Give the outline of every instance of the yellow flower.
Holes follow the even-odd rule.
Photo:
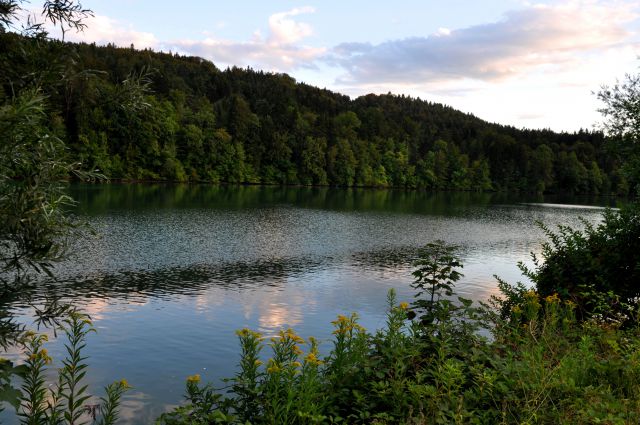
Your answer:
[[[292,364],[293,366],[297,368],[300,367],[301,367],[301,363],[297,361],[294,361]]]
[[[195,374],[188,377],[187,378],[187,382],[196,384],[200,382],[201,380],[201,378],[199,374]]]
[[[303,353],[303,352],[298,345],[294,345],[292,349],[293,353],[297,355],[302,355]]]
[[[257,339],[261,339],[263,337],[262,336],[259,332],[253,331],[247,328],[246,328],[241,329],[236,331],[236,335],[242,338],[252,337]]]
[[[277,364],[274,363],[273,365],[267,368],[267,373],[271,373],[269,374],[280,372],[281,369],[280,368]]]
[[[37,358],[38,357],[43,360],[45,364],[50,364],[52,363],[52,359],[48,354],[48,352],[46,348],[42,348],[37,354]]]
[[[127,381],[126,379],[122,379],[119,381],[119,385],[123,388],[128,389],[126,388],[131,388],[131,387]],[[199,379],[199,376],[198,377]]]
[[[285,331],[280,331],[280,335],[282,339],[289,339],[296,343],[304,344],[305,342],[302,338],[295,333],[293,329],[289,328]]]
[[[408,309],[409,305],[407,302],[401,302],[399,306],[400,308],[400,309],[404,310]]]
[[[344,324],[349,320],[346,316],[342,315],[338,315],[337,319],[331,322],[333,325],[337,325]]]
[[[255,360],[254,364],[256,365],[254,366],[260,366],[264,363],[260,360]]]
[[[550,295],[545,298],[545,301],[548,303],[553,303],[560,300],[557,293],[553,293],[555,294]]]
[[[522,312],[522,308],[521,310],[520,306],[517,305],[512,308],[512,312],[515,314],[520,314]]]
[[[322,363],[317,357],[316,353],[312,352],[308,354],[307,355],[304,360],[307,363],[315,365],[318,365]]]

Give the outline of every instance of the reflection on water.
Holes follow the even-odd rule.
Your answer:
[[[512,282],[521,278],[515,263],[529,260],[528,252],[538,251],[544,235],[534,222],[580,226],[579,216],[596,223],[602,212],[596,209],[550,208],[548,204],[559,200],[537,198],[525,199],[493,194],[453,193],[431,194],[417,191],[345,190],[321,188],[287,188],[137,185],[75,186],[72,193],[80,202],[79,212],[101,236],[78,239],[74,257],[56,267],[56,280],[46,279],[8,301],[18,319],[28,324],[32,317],[26,301],[40,302],[48,296],[70,301],[93,317],[98,333],[90,335],[87,353],[91,367],[88,383],[94,392],[115,379],[126,378],[136,389],[125,397],[123,416],[127,423],[149,423],[160,413],[181,401],[185,376],[198,373],[211,380],[232,375],[237,361],[237,342],[233,330],[246,326],[273,335],[280,327],[293,326],[301,335],[314,335],[326,341],[331,333],[329,322],[339,313],[359,312],[364,326],[372,330],[384,324],[386,290],[395,287],[401,300],[411,300],[411,262],[422,245],[438,238],[460,246],[465,276],[456,288],[462,296],[482,301],[496,292],[494,273]],[[51,334],[50,353],[59,360],[64,355],[62,343]],[[563,204],[589,204],[595,201],[562,199]],[[9,424],[16,421],[5,414],[0,420]]]

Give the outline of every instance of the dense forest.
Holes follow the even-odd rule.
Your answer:
[[[222,71],[205,59],[131,48],[66,43],[1,33],[0,70],[3,77],[0,99],[30,84],[27,69],[47,68],[70,83],[63,85],[41,85],[54,88],[47,94],[51,127],[67,144],[70,155],[87,169],[96,169],[113,179],[420,188],[444,190],[502,190],[536,192],[609,193],[628,194],[630,186],[620,171],[620,162],[608,150],[604,135],[598,132],[557,133],[550,130],[528,130],[490,123],[447,106],[410,97],[393,95],[367,95],[355,99],[297,82],[288,75],[235,68]],[[31,46],[41,52],[36,56],[24,52]],[[138,97],[129,103],[123,95]]]

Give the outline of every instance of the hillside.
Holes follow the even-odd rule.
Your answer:
[[[627,183],[619,174],[617,161],[606,152],[604,136],[598,132],[556,133],[549,130],[529,130],[493,124],[447,106],[405,96],[369,95],[355,99],[297,82],[288,75],[234,68],[222,71],[208,60],[130,48],[32,40],[28,43],[46,43],[46,54],[40,55],[41,66],[58,67],[61,74],[73,76],[69,85],[47,94],[52,108],[51,125],[67,142],[71,154],[89,168],[98,168],[111,178],[118,179],[353,186],[398,187],[456,190],[512,190],[534,192],[627,193]],[[3,48],[0,52],[0,70],[5,77],[2,96],[9,96],[17,80],[32,63],[25,63],[16,34],[0,34]],[[129,107],[124,86],[143,100],[144,108]]]

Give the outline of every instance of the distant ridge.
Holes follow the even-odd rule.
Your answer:
[[[236,68],[220,70],[211,62],[198,57],[91,44],[48,42],[49,57],[46,66],[59,66],[70,72],[93,70],[79,75],[68,89],[49,94],[56,113],[51,122],[64,135],[73,155],[89,168],[98,168],[114,179],[283,184],[419,188],[439,190],[500,190],[533,192],[626,193],[629,186],[619,172],[617,160],[607,153],[604,136],[597,132],[556,133],[550,130],[519,129],[486,121],[444,105],[404,96],[371,94],[352,99],[344,95],[298,82],[288,75]],[[140,92],[149,107],[133,111],[121,107],[119,83],[150,79],[149,92]],[[0,54],[3,72],[20,75],[21,61],[15,34],[0,34],[4,48]],[[5,97],[11,93],[11,87],[3,86]]]

